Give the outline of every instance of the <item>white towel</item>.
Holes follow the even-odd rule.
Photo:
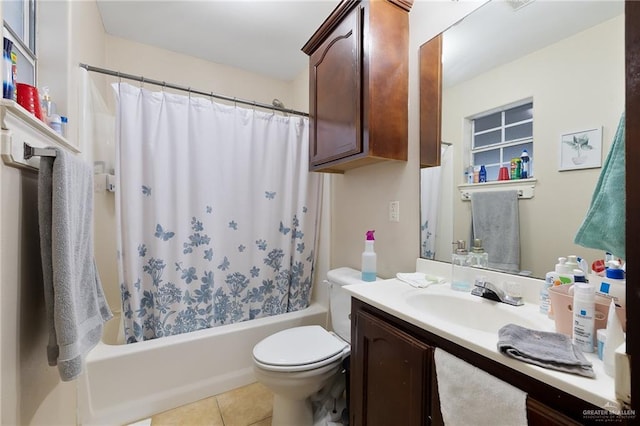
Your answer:
[[[438,390],[442,415],[444,422],[447,426],[466,426],[470,425],[481,426],[510,426],[527,425],[526,402],[526,393],[436,347],[434,355]]]
[[[39,224],[45,301],[49,332],[49,340],[47,350],[49,365],[57,365],[63,381],[74,380],[82,371],[84,356],[100,341],[104,321],[113,317],[104,296],[93,255],[93,170],[88,164],[60,149],[56,149],[57,157],[41,157],[38,187]]]
[[[422,273],[416,272],[414,273],[397,273],[396,276],[397,279],[417,288],[425,288],[433,284],[438,284],[446,282],[443,277],[433,276]]]
[[[473,238],[481,238],[484,249],[488,254],[489,268],[516,273],[520,272],[520,252],[518,196],[515,190],[476,192],[471,194],[472,221]]]

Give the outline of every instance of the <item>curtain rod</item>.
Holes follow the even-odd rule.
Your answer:
[[[79,63],[79,66],[91,72],[95,72],[129,80],[160,86],[164,88],[168,88],[219,99],[231,102],[263,108],[290,114],[308,117],[308,113],[276,106],[259,102],[246,100],[213,93],[214,92],[206,92],[162,81],[150,79],[143,77],[102,68],[97,67],[82,63]]]

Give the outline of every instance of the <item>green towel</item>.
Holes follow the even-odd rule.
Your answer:
[[[611,253],[615,256],[625,259],[625,199],[626,195],[625,188],[625,113],[623,112],[611,147],[594,192],[590,207],[584,220],[574,239],[575,243],[585,247],[604,250]]]

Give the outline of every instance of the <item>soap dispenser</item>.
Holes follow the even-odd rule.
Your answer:
[[[470,257],[466,247],[466,242],[463,240],[459,240],[452,243],[454,248],[452,255],[452,278],[451,287],[453,290],[464,291],[471,291],[471,284],[468,280],[460,278],[463,273],[461,270],[455,271],[460,267],[469,266],[470,262]]]
[[[482,245],[482,240],[475,237],[473,245],[472,250],[469,254],[469,262],[470,266],[474,267],[483,268],[488,268],[488,253],[484,249]]]

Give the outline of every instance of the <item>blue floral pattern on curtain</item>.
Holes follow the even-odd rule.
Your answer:
[[[117,204],[119,218],[121,292],[126,341],[135,342],[307,308],[311,295],[320,179],[308,171],[307,120],[299,117],[287,117],[217,104],[201,99],[147,91],[122,83],[114,86],[118,96],[118,126],[117,173],[119,177]],[[172,138],[182,133],[184,138]]]

